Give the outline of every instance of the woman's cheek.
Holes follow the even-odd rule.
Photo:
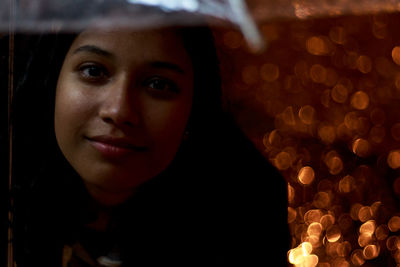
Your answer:
[[[181,139],[186,128],[189,117],[190,111],[190,105],[187,105],[187,103],[179,103],[181,102],[166,106],[162,109],[157,109],[157,112],[150,112],[148,118],[152,125],[150,130],[157,135],[161,139],[165,139],[166,142],[170,141],[175,140],[177,141]]]
[[[79,135],[81,130],[88,121],[89,119],[93,103],[89,101],[90,97],[83,92],[77,84],[68,79],[61,79],[56,90],[55,119],[55,130],[58,141],[64,145],[72,145],[73,139]]]

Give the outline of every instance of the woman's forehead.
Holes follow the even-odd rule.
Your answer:
[[[138,31],[134,31],[127,29],[89,29],[79,34],[72,45],[74,47],[85,45],[98,45],[105,49],[116,50],[129,50],[132,52],[139,50],[142,52],[148,51],[153,53],[162,51],[166,51],[173,55],[178,55],[182,56],[187,53],[183,41],[182,37],[177,30],[171,29],[158,29]]]
[[[79,34],[77,39],[80,41],[90,40],[93,41],[109,41],[109,39],[115,39],[122,40],[126,42],[132,40],[134,41],[137,40],[145,39],[157,41],[172,42],[183,45],[182,36],[176,28],[145,29],[141,30],[134,30],[127,28],[97,28],[93,27],[87,29]]]
[[[75,51],[81,47],[86,46],[95,46],[116,56],[122,59],[128,59],[131,57],[137,58],[139,56],[146,59],[153,60],[163,60],[172,61],[177,63],[185,68],[191,68],[191,64],[190,56],[186,49],[181,35],[177,29],[172,28],[144,30],[141,31],[117,28],[111,29],[105,29],[91,28],[82,32],[74,41],[71,47],[70,51]]]

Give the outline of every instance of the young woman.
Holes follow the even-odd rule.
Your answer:
[[[232,119],[222,111],[218,65],[210,30],[204,27],[155,29],[142,31],[122,29],[103,30],[93,27],[77,35],[60,34],[39,37],[33,55],[26,55],[30,60],[19,86],[15,102],[14,129],[15,134],[14,171],[16,181],[15,230],[15,255],[18,266],[155,266],[171,264],[175,266],[220,265],[267,266],[273,262],[279,266],[285,266],[288,246],[286,187],[283,179],[265,160],[234,124]]]

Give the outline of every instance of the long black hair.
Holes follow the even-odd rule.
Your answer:
[[[60,266],[63,246],[79,240],[89,242],[91,246],[102,243],[119,247],[125,266],[140,265],[151,265],[170,262],[176,265],[221,264],[229,265],[240,262],[248,266],[265,265],[271,261],[282,263],[286,262],[288,234],[286,224],[286,185],[275,169],[271,167],[234,123],[233,119],[221,109],[221,86],[218,61],[210,28],[204,27],[178,28],[182,35],[185,47],[191,57],[194,71],[194,97],[189,123],[189,138],[181,146],[175,159],[163,173],[142,185],[131,199],[113,211],[117,224],[110,233],[102,235],[84,232],[81,227],[95,218],[90,211],[91,200],[81,180],[63,156],[56,143],[53,124],[55,91],[58,76],[65,56],[76,34],[48,34],[33,36],[19,36],[17,49],[22,55],[16,60],[19,64],[16,96],[13,108],[14,142],[15,232],[15,256],[19,266]]]

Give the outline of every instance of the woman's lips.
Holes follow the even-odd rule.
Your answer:
[[[104,156],[109,157],[122,157],[132,153],[143,152],[148,149],[144,146],[140,146],[135,144],[129,140],[125,138],[119,138],[111,136],[101,135],[103,136],[99,136],[91,137],[86,138],[93,147]]]

